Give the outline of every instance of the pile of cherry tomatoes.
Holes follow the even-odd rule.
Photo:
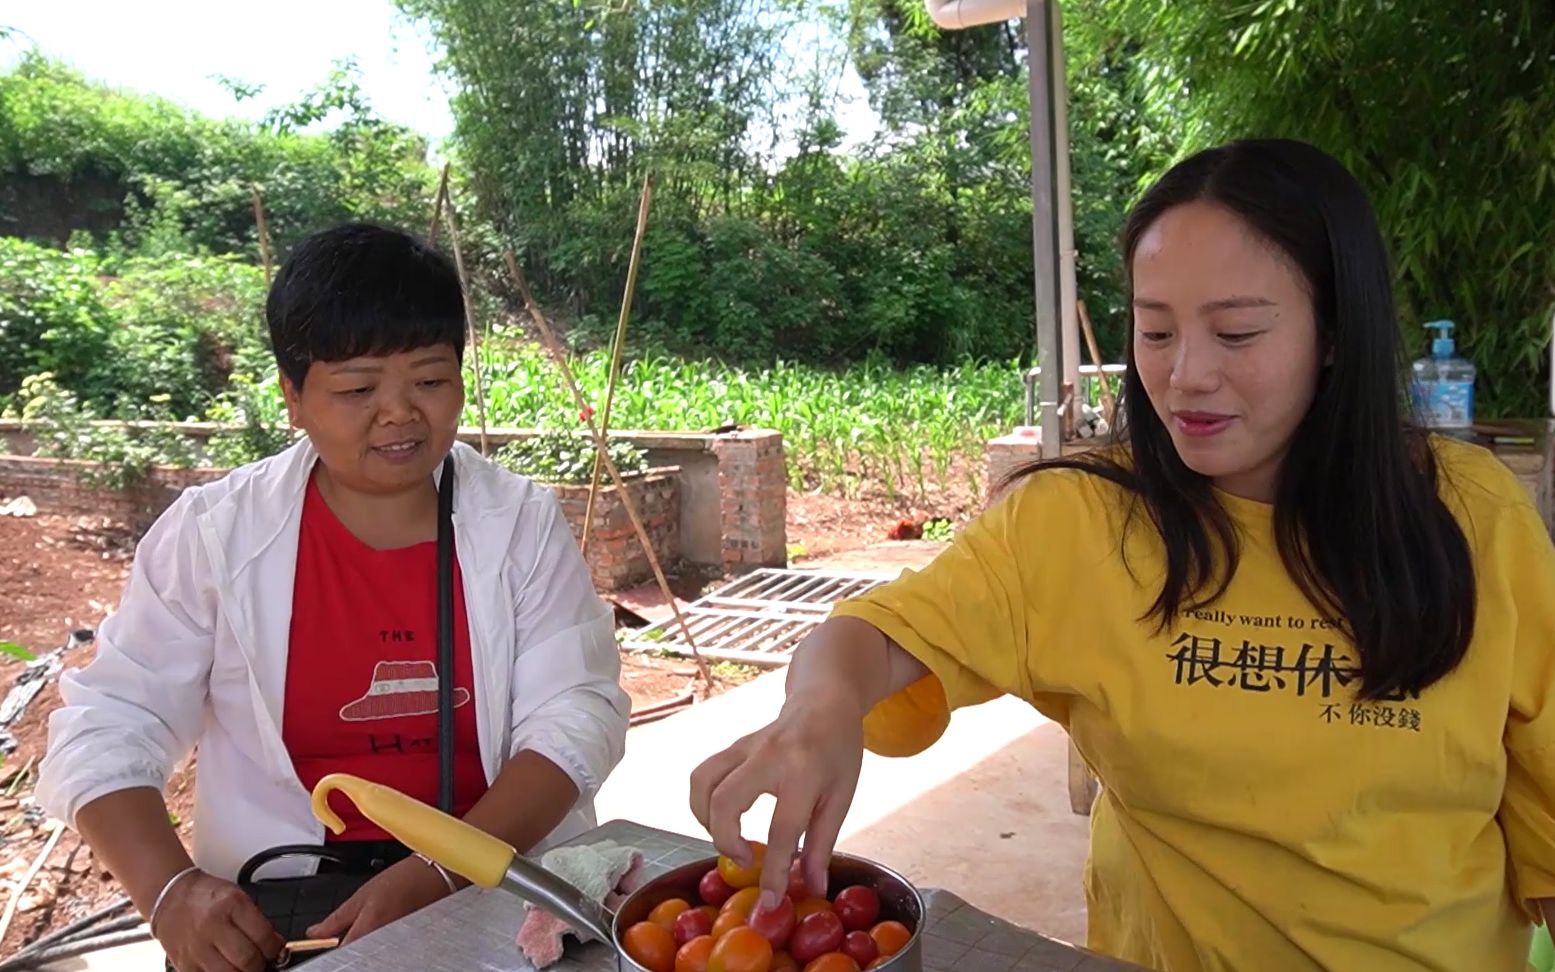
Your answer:
[[[788,894],[772,909],[758,910],[759,882],[764,847],[757,845],[754,865],[744,869],[724,856],[699,881],[697,902],[675,897],[656,906],[647,919],[626,929],[621,943],[630,958],[652,972],[855,972],[877,968],[907,945],[913,932],[898,920],[880,920],[881,903],[875,889],[861,885],[848,886],[829,899],[808,894],[796,859],[791,868]]]

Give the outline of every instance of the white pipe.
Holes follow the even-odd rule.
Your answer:
[[[1026,5],[1025,0],[925,0],[927,12],[936,25],[943,29],[955,30],[1019,18],[1025,15]]]

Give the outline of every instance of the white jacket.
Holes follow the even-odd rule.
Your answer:
[[[141,541],[120,609],[100,626],[96,661],[60,681],[64,704],[51,718],[49,751],[40,768],[37,799],[49,813],[72,825],[81,806],[120,789],[164,786],[180,759],[199,746],[193,859],[208,872],[231,879],[252,854],[275,845],[322,842],[325,835],[282,742],[281,727],[295,569],[304,492],[317,455],[306,439],[285,452],[183,493]],[[456,477],[454,529],[470,629],[479,748],[488,781],[520,750],[533,750],[565,770],[581,791],[576,807],[533,852],[537,853],[595,826],[593,796],[623,755],[630,703],[619,685],[620,663],[610,608],[595,593],[586,567],[553,493],[502,469],[463,444],[454,447]],[[281,861],[265,869],[266,875],[306,872],[316,863],[303,858]]]

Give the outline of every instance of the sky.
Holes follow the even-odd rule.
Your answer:
[[[353,57],[360,71],[358,82],[378,115],[439,140],[454,128],[448,105],[450,83],[435,74],[436,46],[427,29],[400,14],[391,0],[268,0],[260,5],[201,0],[0,0],[0,24],[19,32],[9,43],[0,41],[0,67],[7,67],[32,45],[102,83],[166,97],[210,116],[257,118],[275,106],[290,103],[325,79],[337,61]],[[875,128],[860,80],[850,68],[843,79],[836,112],[851,145],[866,141]],[[259,96],[238,103],[216,79],[217,75],[265,87]],[[801,44],[814,38],[795,38]]]

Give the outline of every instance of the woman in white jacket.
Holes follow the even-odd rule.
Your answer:
[[[621,690],[612,614],[597,594],[554,496],[454,442],[463,402],[464,295],[447,258],[404,234],[361,224],[328,230],[299,245],[277,277],[267,302],[267,318],[291,420],[307,437],[287,451],[182,495],[142,540],[119,611],[101,625],[97,660],[64,678],[38,795],[48,811],[75,827],[128,891],[179,972],[251,972],[275,957],[284,939],[234,880],[244,861],[271,847],[323,843],[326,835],[309,810],[309,788],[326,772],[351,771],[436,803],[439,778],[436,603],[437,491],[447,456],[454,471],[454,808],[464,819],[525,851],[540,851],[593,826],[593,796],[622,755],[630,702]],[[309,934],[355,938],[453,891],[458,879],[413,856],[343,804],[349,827],[330,847],[375,877]],[[198,747],[193,858],[170,824],[162,790],[177,763]],[[304,858],[278,863],[306,871],[317,863]]]

